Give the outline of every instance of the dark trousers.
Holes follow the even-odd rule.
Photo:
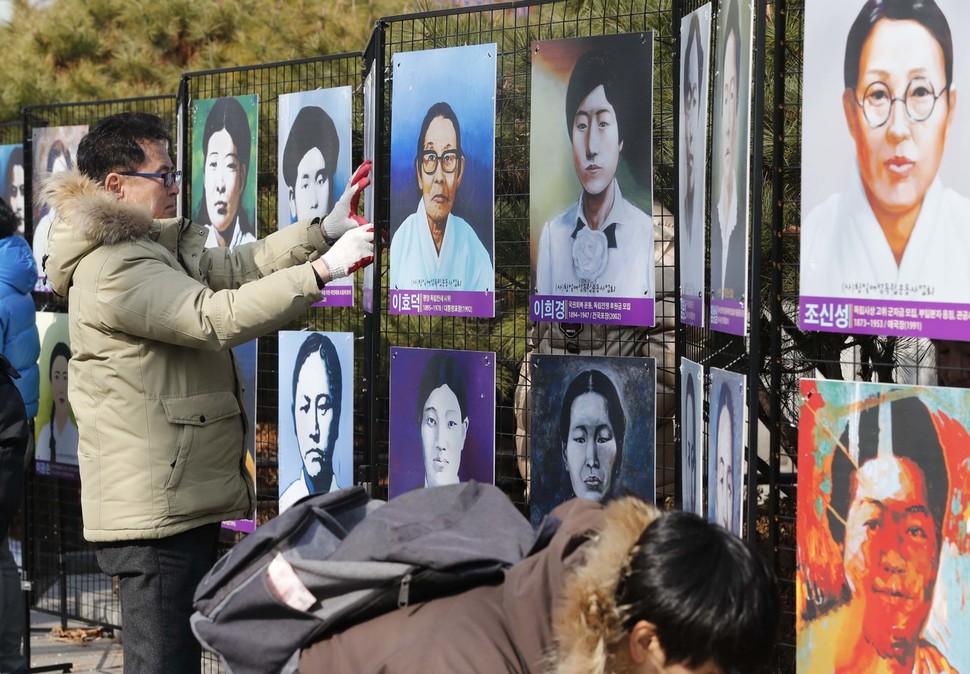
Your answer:
[[[220,528],[217,523],[203,526],[162,539],[97,544],[96,554],[100,567],[106,574],[119,577],[125,671],[134,674],[192,674],[201,672],[201,647],[189,628],[193,595],[198,584],[215,562]]]

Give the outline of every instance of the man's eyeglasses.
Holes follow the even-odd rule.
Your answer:
[[[932,84],[927,78],[915,78],[908,84],[903,98],[894,98],[888,84],[881,82],[875,82],[869,85],[864,92],[862,101],[856,100],[857,104],[862,107],[864,115],[871,128],[878,128],[886,124],[890,117],[893,105],[897,102],[902,102],[909,118],[914,122],[923,122],[932,115],[937,101],[948,89],[950,85],[946,86],[937,94]]]
[[[148,178],[161,178],[165,188],[170,188],[181,181],[182,171],[178,170],[162,173],[154,172],[150,173],[144,172],[121,172],[121,175]]]
[[[454,173],[462,156],[459,150],[451,149],[453,150],[447,150],[439,155],[433,151],[424,151],[420,153],[419,159],[422,169],[425,174],[431,175],[435,173],[440,161],[443,172],[449,174]]]

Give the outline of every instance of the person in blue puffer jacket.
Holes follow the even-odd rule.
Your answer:
[[[27,421],[37,415],[39,392],[39,375],[38,360],[40,349],[34,302],[30,293],[37,279],[37,271],[30,246],[17,232],[19,221],[7,203],[0,199],[0,366],[4,366],[3,383],[8,384],[12,380],[24,400],[22,404],[14,393],[7,391],[0,397],[1,417],[0,485],[4,502],[0,518],[0,671],[26,672],[26,663],[21,650],[24,627],[24,610],[18,569],[7,542],[7,526],[17,510],[18,487],[23,478],[23,457],[31,454],[33,434]],[[5,371],[9,363],[11,372]]]
[[[34,301],[30,293],[36,282],[38,274],[30,246],[17,232],[17,218],[6,202],[0,199],[0,351],[10,362],[21,376],[15,382],[22,395],[29,418],[35,417],[38,410],[39,388],[39,365],[40,343],[37,327]]]

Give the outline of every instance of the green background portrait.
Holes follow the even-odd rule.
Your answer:
[[[218,98],[193,101],[192,110],[191,164],[192,168],[191,185],[191,212],[183,216],[194,219],[203,205],[204,186],[205,149],[202,144],[206,120],[211,109]],[[250,159],[243,193],[240,198],[239,209],[246,213],[255,233],[259,235],[255,209],[258,161],[257,148],[258,126],[258,95],[232,96],[241,104],[246,113],[251,136]]]

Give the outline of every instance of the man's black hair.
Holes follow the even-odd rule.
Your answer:
[[[298,403],[296,399],[297,386],[304,363],[313,354],[319,355],[323,363],[329,382],[329,393],[333,412],[330,423],[330,431],[328,437],[328,449],[334,447],[338,435],[342,397],[342,371],[338,355],[330,338],[322,334],[314,332],[309,334],[300,347],[295,358],[292,382],[292,404],[294,415]]]
[[[112,172],[137,170],[145,161],[146,155],[139,142],[161,142],[170,147],[172,141],[167,126],[157,115],[137,112],[124,112],[102,118],[80,141],[77,153],[77,165],[81,173],[98,183],[103,183],[107,175]]]
[[[4,199],[0,198],[0,239],[4,239],[13,235],[17,232],[19,225],[19,220]]]
[[[857,16],[850,29],[847,37],[844,64],[844,84],[847,89],[856,89],[858,85],[861,56],[865,44],[878,22],[883,19],[915,21],[924,27],[938,43],[943,53],[945,70],[946,84],[952,83],[953,59],[953,42],[949,25],[945,16],[934,0],[868,0]]]
[[[421,126],[417,139],[417,149],[415,157],[415,164],[418,168],[421,160],[421,154],[424,149],[425,137],[432,121],[437,117],[441,117],[452,122],[455,131],[456,143],[455,149],[461,153],[461,131],[459,122],[456,114],[451,106],[445,102],[438,102],[431,106],[425,116]],[[438,153],[442,151],[439,148]]]
[[[424,412],[424,406],[432,392],[443,385],[447,385],[456,396],[462,420],[468,419],[468,400],[465,375],[459,363],[451,356],[444,354],[435,354],[426,365],[421,379],[416,402],[416,417],[419,424]]]
[[[629,121],[627,111],[629,91],[623,79],[621,69],[611,52],[596,50],[583,53],[577,60],[568,80],[565,102],[565,121],[567,133],[571,138],[574,119],[580,104],[598,86],[603,86],[606,99],[614,108],[619,142],[625,138],[625,123]]]
[[[571,381],[564,392],[560,412],[560,421],[559,425],[561,446],[564,453],[569,440],[572,406],[577,397],[586,393],[596,393],[604,399],[609,420],[616,443],[616,456],[614,460],[610,483],[610,493],[604,494],[604,498],[612,495],[619,485],[626,429],[626,419],[620,395],[613,381],[600,370],[592,369],[581,372]]]
[[[698,106],[704,98],[701,91],[704,62],[703,46],[700,39],[700,23],[697,13],[692,13],[688,31],[687,42],[682,66],[683,78],[682,77],[683,87],[682,98],[686,97],[690,56],[692,48],[696,53],[697,61],[697,75],[696,79],[698,90]]]
[[[892,456],[912,461],[922,472],[928,507],[937,530],[939,547],[942,543],[942,526],[949,494],[949,481],[939,434],[926,405],[915,396],[882,404],[890,404]],[[842,449],[836,447],[832,461],[831,507],[835,512],[827,511],[830,530],[836,543],[843,543],[845,535],[844,525],[856,486],[856,465],[861,466],[878,455],[880,430],[879,419],[879,405],[864,410],[860,413],[858,432],[858,457],[855,465]],[[850,442],[848,426],[840,436],[840,444],[848,451]]]
[[[303,157],[313,148],[319,149],[324,159],[326,175],[331,187],[331,203],[334,197],[334,191],[332,181],[339,155],[339,139],[335,125],[329,114],[318,106],[308,106],[302,108],[297,114],[291,127],[283,150],[282,169],[284,182],[290,189],[295,190],[296,186],[298,166]]]
[[[757,672],[770,662],[776,641],[779,618],[779,599],[773,575],[755,550],[722,527],[688,512],[672,511],[661,516],[644,530],[632,554],[629,573],[622,578],[617,590],[617,603],[624,612],[624,626],[629,632],[640,619],[653,623],[668,664],[683,664],[689,667],[698,667],[711,660],[725,671]]]

